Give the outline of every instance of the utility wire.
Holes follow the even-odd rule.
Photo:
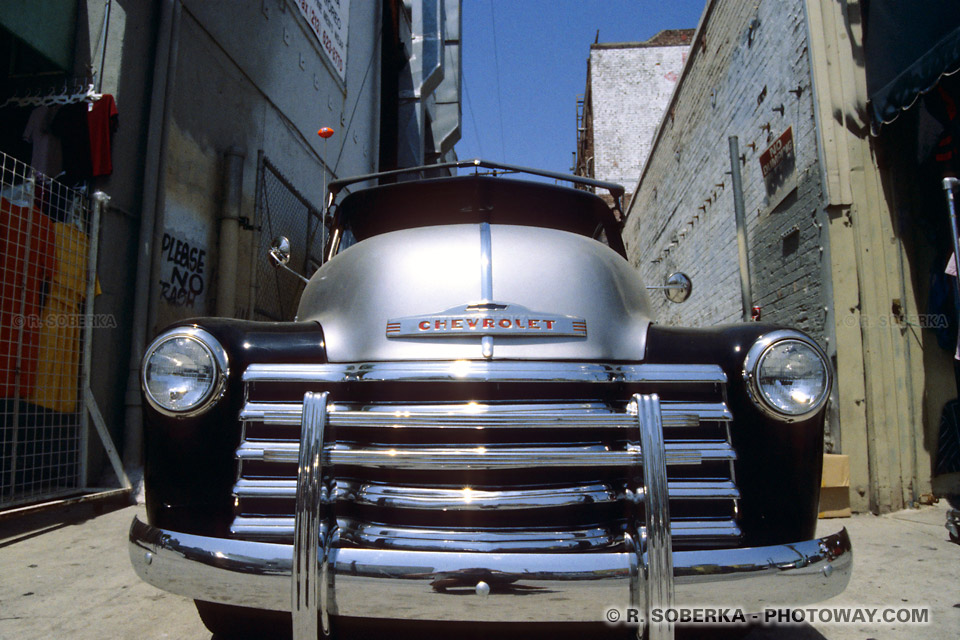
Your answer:
[[[480,156],[481,158],[485,157],[482,146],[481,137],[481,133],[477,125],[472,107],[471,101],[469,97],[468,86],[466,82],[462,83],[465,99],[475,133]]]
[[[500,70],[497,51],[496,24],[494,12],[493,0],[490,0],[490,6],[494,51],[497,91],[498,111],[500,130],[501,154],[501,162],[506,162],[504,138],[503,113],[500,84]]]
[[[331,172],[335,179],[336,173],[345,147],[347,143],[347,137],[351,129],[356,111],[361,98],[371,69],[375,59],[380,54],[379,47],[375,46],[372,49],[370,58],[353,106],[349,120],[341,138],[341,142],[336,161]],[[326,157],[324,157],[324,165],[326,166]],[[327,198],[326,194],[324,194],[323,198]]]

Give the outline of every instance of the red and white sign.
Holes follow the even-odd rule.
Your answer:
[[[341,79],[345,82],[346,70],[346,60],[348,25],[350,0],[297,0],[297,6],[318,39],[324,52]]]
[[[759,157],[760,164],[766,193],[765,204],[768,212],[777,207],[789,193],[796,189],[797,184],[796,167],[796,154],[792,126],[786,129]]]

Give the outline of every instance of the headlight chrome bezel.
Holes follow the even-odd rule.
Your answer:
[[[792,330],[778,330],[764,335],[757,339],[749,349],[744,360],[742,373],[747,391],[754,405],[766,415],[782,422],[792,423],[807,420],[819,412],[828,401],[832,391],[833,373],[829,360],[819,345],[802,333]],[[770,348],[785,342],[798,342],[811,349],[819,358],[823,367],[825,376],[825,390],[815,403],[806,411],[799,414],[787,413],[769,403],[760,387],[759,378],[759,367]]]
[[[184,326],[166,331],[153,340],[146,350],[142,361],[140,375],[143,393],[150,407],[163,415],[176,418],[188,418],[203,414],[215,405],[224,395],[229,374],[229,359],[226,352],[220,343],[213,335],[197,326]],[[215,366],[214,380],[209,389],[198,403],[188,409],[179,411],[170,409],[164,406],[151,394],[147,382],[147,366],[151,358],[160,347],[168,341],[180,338],[185,338],[197,343],[209,355]]]

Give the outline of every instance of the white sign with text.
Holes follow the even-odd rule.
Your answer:
[[[324,52],[341,79],[345,83],[348,24],[350,0],[297,0],[296,4],[318,39]]]

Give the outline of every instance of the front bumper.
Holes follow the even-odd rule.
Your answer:
[[[491,554],[338,548],[332,545],[314,594],[329,615],[366,618],[446,621],[549,622],[600,622],[609,608],[644,607],[642,558],[633,553]],[[827,599],[843,591],[851,574],[852,552],[846,529],[825,538],[773,546],[703,551],[676,551],[672,555],[676,607],[733,607],[754,613],[776,605],[803,605]],[[135,518],[131,526],[129,550],[132,563],[139,577],[161,589],[190,598],[238,606],[291,611],[294,580],[294,546],[288,545],[206,537],[155,528]]]

